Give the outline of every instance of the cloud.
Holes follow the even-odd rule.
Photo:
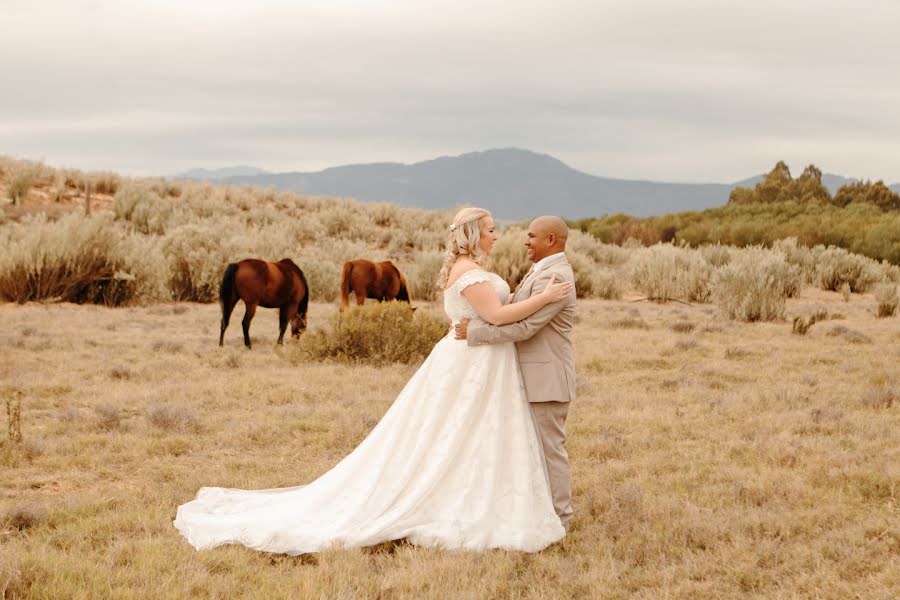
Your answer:
[[[552,154],[583,170],[600,175],[673,180],[735,180],[766,169],[783,157],[796,169],[812,161],[828,171],[900,181],[896,158],[900,153],[900,82],[892,74],[900,71],[900,5],[886,0],[727,3],[707,1],[491,2],[384,2],[333,0],[326,2],[37,2],[5,2],[0,34],[0,66],[6,91],[0,96],[0,152],[91,168],[167,173],[190,167],[253,163],[271,169],[312,169],[351,162],[389,160],[410,161],[489,147],[520,146]]]

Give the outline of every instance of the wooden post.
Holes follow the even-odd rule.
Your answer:
[[[85,202],[85,215],[90,217],[91,209],[91,184],[90,180],[85,180],[85,191],[86,195]]]

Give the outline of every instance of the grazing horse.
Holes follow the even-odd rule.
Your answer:
[[[407,283],[404,277],[391,261],[385,261],[376,263],[363,259],[357,259],[344,263],[341,279],[341,292],[340,311],[344,312],[349,306],[349,294],[354,291],[357,305],[363,305],[367,297],[380,301],[395,300],[410,302]]]
[[[249,327],[257,306],[279,309],[279,331],[278,344],[283,344],[283,339],[287,325],[291,323],[291,335],[297,338],[307,325],[307,313],[309,298],[309,289],[304,275],[298,266],[290,259],[285,258],[277,262],[270,262],[258,259],[247,259],[228,265],[223,276],[219,293],[222,309],[221,331],[219,345],[223,345],[224,334],[232,312],[239,299],[244,301],[246,309],[242,322],[245,346],[251,348]]]

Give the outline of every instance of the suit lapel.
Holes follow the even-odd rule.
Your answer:
[[[516,301],[520,291],[523,290],[526,282],[532,276],[534,272],[534,264],[532,266],[523,278],[516,287],[513,293],[513,300]]]

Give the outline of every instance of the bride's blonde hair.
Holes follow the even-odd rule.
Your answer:
[[[449,233],[446,247],[445,260],[436,282],[437,286],[442,290],[446,286],[450,270],[460,256],[465,256],[480,266],[484,266],[487,257],[478,244],[481,235],[479,221],[483,218],[492,214],[483,208],[469,207],[463,209],[458,212],[449,228]]]

